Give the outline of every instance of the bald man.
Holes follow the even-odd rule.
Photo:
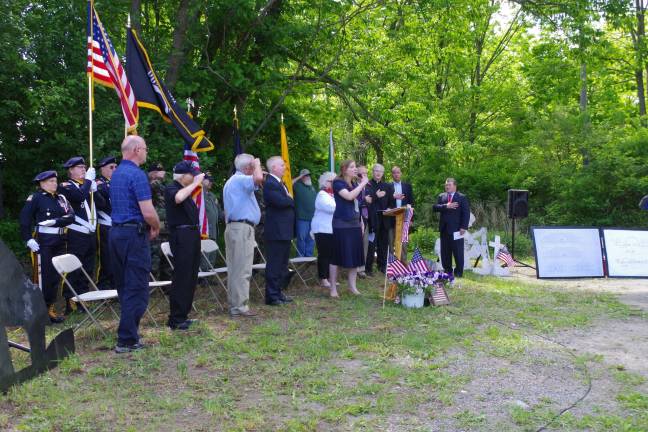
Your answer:
[[[113,174],[111,181],[110,195],[112,206],[112,226],[109,242],[115,287],[118,292],[121,310],[116,353],[126,353],[143,348],[138,335],[139,323],[148,306],[149,294],[149,275],[151,268],[150,240],[155,238],[159,234],[160,222],[152,202],[151,191],[146,174],[139,167],[146,162],[147,152],[147,145],[142,137],[131,135],[125,138],[121,146],[123,159]]]

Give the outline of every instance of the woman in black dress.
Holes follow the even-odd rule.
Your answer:
[[[335,298],[339,297],[336,287],[338,267],[348,268],[348,282],[350,291],[356,295],[360,294],[356,287],[357,267],[364,264],[364,255],[362,237],[363,228],[357,198],[368,182],[368,177],[362,176],[359,184],[354,183],[357,173],[355,161],[347,160],[342,163],[340,175],[333,182],[333,189],[336,206],[332,221],[333,233],[333,255],[329,271],[330,295]]]

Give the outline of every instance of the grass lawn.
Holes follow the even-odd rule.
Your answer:
[[[294,304],[284,307],[260,306],[257,319],[231,319],[221,311],[206,312],[211,307],[206,296],[198,302],[200,325],[186,334],[144,324],[143,333],[147,350],[121,356],[113,353],[114,340],[102,340],[94,330],[77,333],[77,354],[64,361],[58,368],[16,388],[0,398],[0,430],[43,431],[65,431],[286,430],[290,431],[331,430],[497,430],[536,430],[581,396],[593,380],[598,390],[574,409],[553,422],[547,430],[648,431],[648,394],[645,375],[607,366],[601,357],[571,351],[552,341],[565,332],[628,319],[645,320],[645,316],[623,305],[612,295],[525,285],[514,279],[481,278],[470,274],[450,291],[452,306],[408,311],[391,303],[381,309],[382,280],[377,278],[360,281],[361,297],[352,297],[342,284],[340,301],[328,299],[322,290],[293,283]],[[24,355],[12,351],[16,363],[25,362]],[[9,336],[20,340],[22,334],[15,332]],[[164,310],[156,315],[164,323]],[[258,292],[253,301],[259,305]],[[50,337],[58,330],[50,328]]]

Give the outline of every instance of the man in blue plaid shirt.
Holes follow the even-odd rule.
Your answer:
[[[148,306],[149,294],[149,274],[151,270],[151,258],[149,241],[159,234],[160,224],[158,216],[153,206],[151,192],[147,176],[139,167],[146,162],[147,148],[145,141],[140,136],[130,135],[125,138],[121,146],[123,159],[115,171],[111,180],[110,194],[112,206],[112,218],[113,226],[111,230],[110,243],[111,259],[113,263],[114,280],[119,296],[121,311],[116,352],[124,353],[143,348],[138,333],[139,323]]]

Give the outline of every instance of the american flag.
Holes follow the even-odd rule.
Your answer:
[[[400,261],[390,252],[389,255],[386,268],[386,277],[392,278],[404,275],[409,273],[407,267]]]
[[[208,226],[208,222],[206,212],[206,206],[204,205],[204,191],[202,186],[195,188],[192,194],[192,197],[199,211],[199,221],[201,237],[207,238],[209,233]],[[199,159],[197,153],[193,152],[189,144],[185,143],[183,159],[190,162],[194,168],[199,169]]]
[[[402,228],[401,242],[404,243],[408,243],[409,241],[409,230],[413,215],[414,211],[412,207],[407,207],[405,216]]]
[[[497,254],[496,258],[502,261],[506,264],[507,267],[514,267],[515,263],[515,261],[512,256],[509,252],[506,246],[502,246],[499,250]]]
[[[136,98],[117,54],[94,8],[92,1],[88,1],[87,40],[87,72],[95,83],[114,88],[120,100],[122,110],[128,131],[133,131],[137,127],[138,117],[138,110]]]
[[[418,247],[414,251],[412,258],[408,266],[409,272],[414,273],[425,273],[430,271],[428,266]]]
[[[446,305],[450,304],[450,301],[446,291],[445,292],[445,287],[439,285],[435,286],[434,291],[432,297],[432,304],[436,306],[442,305]]]

